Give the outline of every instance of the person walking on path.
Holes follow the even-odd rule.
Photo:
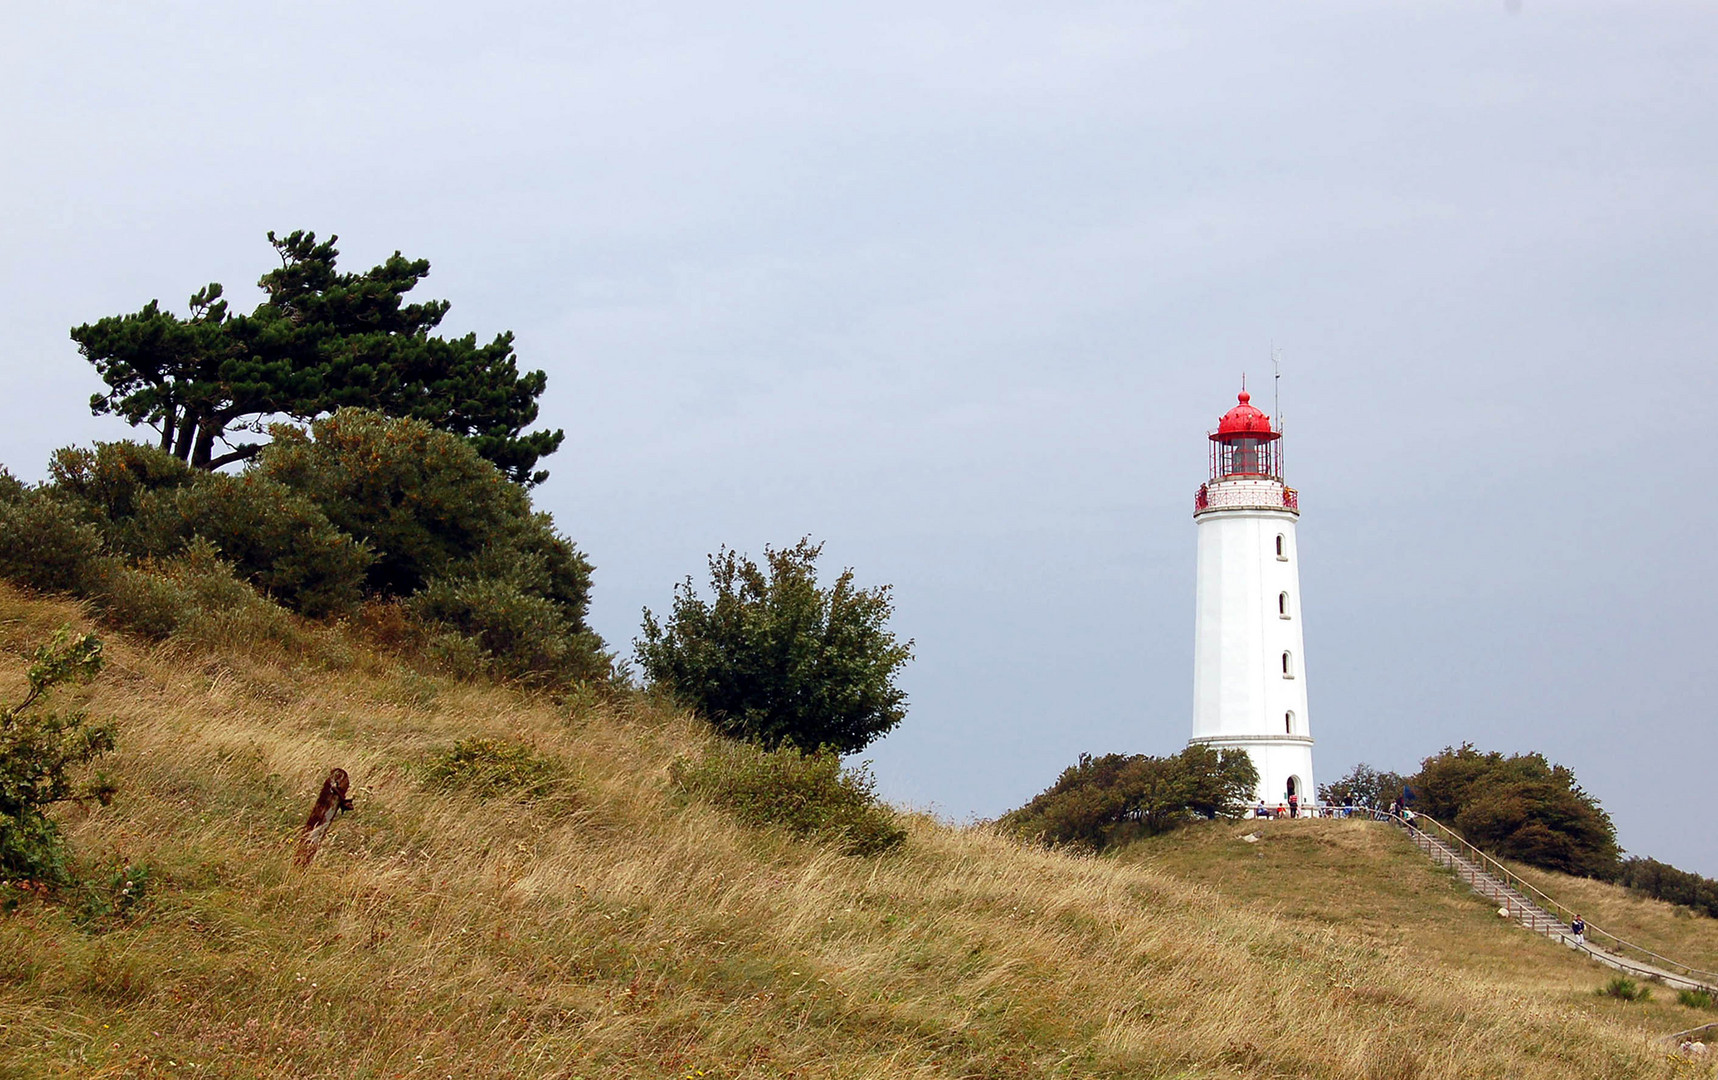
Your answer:
[[[1577,913],[1571,924],[1571,931],[1577,946],[1584,946],[1586,925],[1583,918]]]

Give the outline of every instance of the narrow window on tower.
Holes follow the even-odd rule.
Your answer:
[[[1282,673],[1284,678],[1294,678],[1292,667],[1292,659],[1290,651],[1284,651],[1281,658],[1282,668]]]
[[[1292,710],[1285,713],[1285,734],[1293,735],[1293,730],[1294,714]]]
[[[1275,547],[1276,557],[1282,561],[1287,561],[1285,542],[1285,538],[1284,534],[1277,534],[1275,541]]]
[[[1279,594],[1279,614],[1280,618],[1286,619],[1290,618],[1288,593],[1286,591]]]

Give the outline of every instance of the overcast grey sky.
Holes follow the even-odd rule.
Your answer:
[[[870,754],[886,794],[957,818],[993,815],[1035,794],[1081,751],[1173,752],[1190,732],[1194,489],[1206,473],[1206,433],[1249,371],[1264,399],[1271,343],[1283,350],[1288,479],[1299,488],[1310,721],[1322,780],[1362,760],[1403,770],[1449,743],[1543,752],[1574,769],[1616,818],[1626,848],[1718,876],[1712,825],[1715,571],[1712,427],[1718,266],[1718,9],[1707,3],[871,3],[859,4],[11,4],[0,39],[0,372],[0,462],[35,479],[53,446],[127,434],[86,409],[97,380],[66,337],[69,326],[159,299],[174,307],[211,279],[247,306],[270,259],[267,229],[338,232],[345,266],[363,269],[397,249],[434,264],[423,292],[452,300],[451,331],[515,329],[523,362],[550,372],[542,419],[569,432],[538,497],[597,564],[594,625],[618,646],[715,547],[826,539],[826,561],[897,589],[897,629],[917,641],[908,721]]]

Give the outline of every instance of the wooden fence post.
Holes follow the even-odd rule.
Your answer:
[[[353,809],[353,802],[347,795],[349,788],[349,777],[344,769],[335,768],[330,771],[317,800],[301,832],[294,858],[294,867],[303,868],[310,864],[333,822],[340,812]]]

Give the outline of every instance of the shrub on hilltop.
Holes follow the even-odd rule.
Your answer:
[[[1142,836],[1161,834],[1193,819],[1244,814],[1258,783],[1257,771],[1246,752],[1194,745],[1170,757],[1112,754],[1095,757],[1085,753],[1046,790],[1025,805],[1003,816],[998,823],[1013,835],[1051,845],[1073,845],[1099,851]]]
[[[906,697],[893,681],[911,655],[912,641],[900,642],[886,626],[893,609],[888,586],[866,589],[855,586],[853,570],[847,568],[827,589],[818,585],[815,563],[823,546],[803,539],[790,549],[765,549],[765,567],[729,549],[709,558],[712,598],[699,597],[690,578],[676,588],[671,615],[661,624],[647,608],[635,653],[647,678],[702,714],[722,735],[759,742],[767,748],[789,745],[808,751],[830,748],[841,753],[853,753],[898,725],[904,717]]]
[[[535,512],[523,487],[507,479],[466,441],[421,422],[344,409],[305,430],[277,428],[274,442],[236,476],[192,468],[164,450],[122,441],[56,452],[47,483],[32,489],[7,475],[0,482],[0,576],[39,590],[89,598],[108,621],[158,639],[194,626],[206,629],[240,610],[256,625],[279,628],[285,623],[261,610],[277,604],[311,618],[347,615],[366,599],[399,600],[427,630],[432,650],[462,671],[485,667],[507,676],[552,680],[603,677],[609,665],[600,640],[583,622],[590,589],[591,565],[544,513]]]
[[[1414,808],[1458,830],[1474,844],[1496,854],[1566,873],[1609,880],[1617,874],[1620,854],[1613,822],[1595,799],[1579,786],[1572,771],[1535,753],[1504,756],[1498,751],[1483,753],[1466,743],[1423,760],[1420,771],[1407,780],[1416,795]]]
[[[1394,772],[1377,770],[1365,763],[1359,763],[1346,775],[1332,783],[1319,785],[1319,802],[1328,805],[1342,805],[1352,799],[1354,805],[1382,809],[1392,804],[1403,792],[1406,782],[1402,776]]]

